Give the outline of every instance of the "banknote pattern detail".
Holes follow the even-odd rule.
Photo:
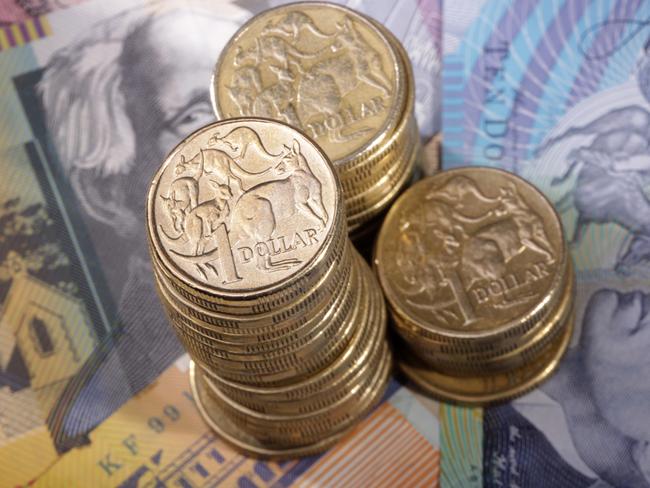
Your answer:
[[[650,147],[647,136],[650,121],[648,1],[568,2],[518,2],[497,1],[465,2],[444,8],[444,34],[453,46],[445,53],[443,83],[444,164],[451,166],[466,164],[487,165],[512,170],[535,184],[552,200],[565,225],[577,273],[577,325],[571,347],[555,375],[527,397],[485,412],[483,466],[484,486],[571,487],[612,486],[650,487],[643,417],[634,412],[648,403],[648,393],[632,394],[648,382],[645,362],[636,351],[648,345],[639,332],[645,329],[648,299],[647,281],[650,259],[648,177],[650,170]]]
[[[43,16],[38,16],[13,24],[2,27],[0,23],[0,51],[27,44],[35,40],[47,37],[51,32],[47,17]]]
[[[9,485],[26,485],[67,454],[83,454],[72,462],[65,477],[55,470],[48,484],[78,484],[78,478],[96,470],[106,476],[126,459],[111,449],[94,458],[86,453],[107,444],[127,422],[104,424],[105,420],[167,369],[182,351],[158,306],[144,236],[136,232],[143,218],[142,199],[155,168],[181,136],[214,119],[206,84],[222,46],[251,13],[247,10],[274,6],[274,1],[241,6],[201,1],[112,2],[60,0],[4,2],[0,14],[2,28],[23,21],[29,37],[23,37],[23,27],[10,27],[16,46],[0,44],[2,103],[0,132],[3,166],[22,170],[3,174],[1,202],[15,201],[18,226],[27,229],[28,214],[51,220],[54,225],[34,228],[27,234],[16,234],[0,253],[0,282],[3,318],[0,328],[0,388],[21,401],[3,400],[3,431],[11,435],[0,442],[0,480]],[[418,115],[423,133],[431,134],[436,112],[428,102],[438,96],[431,73],[436,69],[435,6],[413,2],[355,4],[359,8],[387,25],[408,46],[416,71]],[[130,419],[163,418],[150,399],[126,415]],[[18,349],[29,344],[39,370],[32,385]],[[27,296],[39,303],[21,323]],[[183,445],[183,431],[173,431],[168,444]],[[2,213],[0,227],[5,234],[15,224]],[[153,467],[166,461],[153,451],[147,458]],[[246,465],[253,481],[261,480],[250,463]],[[184,460],[200,461],[200,454],[188,454]],[[118,485],[115,473],[104,484]],[[201,474],[189,463],[193,475],[202,480]],[[118,447],[130,455],[129,448],[120,442]],[[198,153],[184,154],[187,162]],[[67,321],[54,320],[63,313]]]

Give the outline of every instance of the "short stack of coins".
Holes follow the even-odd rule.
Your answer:
[[[369,233],[389,206],[411,181],[420,151],[419,133],[414,115],[414,83],[411,64],[402,45],[386,28],[361,14],[339,5],[319,2],[295,3],[265,11],[254,17],[237,32],[223,50],[215,69],[211,89],[212,101],[217,118],[256,116],[280,120],[304,131],[318,143],[333,162],[341,181],[350,235],[354,239]]]
[[[254,456],[284,458],[320,452],[335,442],[375,405],[383,394],[391,370],[391,355],[385,340],[386,310],[376,278],[349,241],[338,179],[329,160],[315,143],[288,125],[266,119],[244,118],[216,122],[193,133],[172,151],[152,181],[147,204],[147,223],[151,254],[159,294],[173,328],[192,359],[191,382],[201,415],[222,437],[241,450]]]
[[[535,387],[553,371],[567,347],[573,329],[575,278],[561,223],[550,202],[533,186],[511,173],[490,168],[473,167],[446,171],[420,181],[402,195],[388,213],[379,234],[374,253],[374,266],[387,300],[396,341],[395,358],[404,374],[425,391],[444,400],[473,405],[483,405],[517,396]]]

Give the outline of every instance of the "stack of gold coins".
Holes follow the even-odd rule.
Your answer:
[[[194,132],[171,152],[153,180],[148,197],[147,212],[149,243],[159,295],[175,332],[193,359],[191,378],[197,404],[206,421],[226,439],[245,452],[260,456],[292,457],[321,451],[337,440],[381,398],[390,373],[391,357],[385,340],[386,312],[380,288],[370,269],[354,249],[348,238],[339,182],[329,160],[315,143],[293,128],[272,120],[248,118],[218,122]]]
[[[368,231],[411,180],[420,148],[419,134],[414,115],[414,84],[411,64],[401,44],[386,28],[359,13],[338,5],[318,2],[290,4],[266,11],[254,17],[237,32],[223,50],[215,69],[211,89],[212,101],[217,118],[254,115],[280,120],[303,130],[317,142],[333,162],[341,181],[350,235],[355,238]]]
[[[506,399],[523,393],[534,387],[552,372],[567,347],[573,324],[574,275],[560,220],[549,201],[533,186],[511,173],[489,168],[464,168],[443,172],[420,181],[401,196],[389,212],[380,231],[375,249],[374,266],[388,302],[397,344],[396,359],[406,376],[429,393],[446,400],[478,405]]]

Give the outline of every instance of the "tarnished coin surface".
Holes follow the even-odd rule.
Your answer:
[[[316,258],[331,232],[335,214],[339,212],[338,185],[329,160],[311,140],[295,129],[274,121],[250,118],[242,118],[211,124],[190,135],[171,152],[153,180],[148,197],[148,227],[151,243],[157,257],[175,278],[204,293],[220,296],[246,297],[287,285]]]
[[[426,331],[428,336],[441,340],[471,340],[487,336],[507,336],[524,332],[536,324],[553,309],[564,289],[562,285],[567,267],[567,255],[561,223],[550,202],[530,184],[515,175],[497,169],[473,167],[447,171],[420,181],[402,195],[388,213],[376,245],[374,263],[383,289],[392,308]]]
[[[257,15],[237,32],[223,50],[215,69],[211,89],[214,108],[218,118],[255,115],[281,120],[302,129],[316,141],[336,164],[344,164],[346,159],[358,157],[390,134],[398,122],[402,109],[405,89],[398,58],[388,39],[374,23],[361,14],[335,4],[304,2],[279,7]]]

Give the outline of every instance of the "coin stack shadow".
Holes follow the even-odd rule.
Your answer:
[[[275,118],[306,131],[323,149],[333,162],[341,181],[350,236],[355,241],[374,235],[386,210],[397,197],[412,181],[421,157],[421,145],[414,110],[415,87],[411,63],[400,41],[384,26],[360,13],[342,6],[323,2],[301,2],[266,10],[249,20],[232,38],[222,52],[214,72],[211,93],[217,119],[250,115]]]
[[[339,183],[324,155],[321,161],[310,159],[307,167],[318,179],[320,174],[329,174],[329,180],[319,177],[323,195],[333,194],[332,224],[317,237],[320,247],[298,273],[285,270],[297,265],[295,260],[275,261],[273,271],[287,274],[283,279],[262,278],[270,280],[266,286],[230,291],[215,277],[214,284],[198,275],[199,287],[191,283],[177,265],[179,252],[171,256],[164,246],[167,238],[159,232],[160,221],[168,216],[157,217],[156,201],[177,198],[172,187],[178,176],[165,177],[188,163],[182,152],[200,152],[204,170],[210,149],[203,143],[213,134],[254,129],[257,134],[272,134],[274,142],[260,135],[261,147],[271,147],[281,139],[300,141],[301,151],[312,143],[301,134],[288,126],[267,120],[239,120],[235,122],[221,121],[195,132],[173,151],[154,179],[150,191],[147,216],[154,274],[160,298],[174,330],[193,361],[191,374],[193,390],[199,409],[207,422],[225,439],[245,453],[260,457],[287,458],[320,452],[333,444],[374,406],[384,393],[392,366],[390,352],[386,340],[386,309],[376,277],[351,244],[348,236]],[[262,271],[251,269],[251,280],[257,280]],[[267,198],[283,199],[287,196],[276,192]],[[213,256],[201,273],[217,263]],[[263,216],[257,214],[258,225],[263,225]],[[242,224],[231,221],[230,227]],[[224,190],[226,198],[232,193]]]
[[[559,218],[548,200],[530,184],[508,172],[487,168],[463,168],[443,172],[419,182],[404,193],[389,212],[379,234],[374,256],[374,266],[387,299],[395,345],[395,358],[400,368],[409,379],[435,397],[462,404],[483,405],[505,400],[529,391],[542,381],[554,370],[567,347],[573,329],[575,280],[571,261]]]

